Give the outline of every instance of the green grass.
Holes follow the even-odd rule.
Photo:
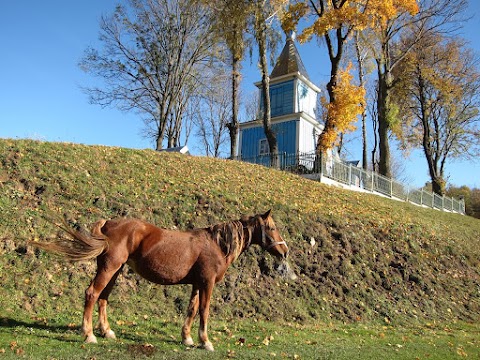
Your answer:
[[[0,329],[0,358],[57,359],[109,359],[128,358],[177,359],[266,359],[270,358],[289,359],[445,359],[476,358],[480,357],[480,326],[471,324],[457,323],[452,325],[438,324],[427,324],[423,326],[403,327],[362,324],[341,325],[320,323],[306,326],[289,323],[279,323],[230,320],[226,322],[218,319],[211,322],[210,337],[216,349],[213,354],[197,347],[187,348],[181,344],[179,333],[181,324],[178,319],[171,322],[139,318],[135,322],[122,323],[116,326],[118,340],[99,339],[99,344],[83,344],[78,330],[61,323],[48,324],[30,321],[4,321]]]

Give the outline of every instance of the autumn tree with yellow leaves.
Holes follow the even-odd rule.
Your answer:
[[[395,125],[398,120],[398,113],[391,98],[391,93],[396,85],[397,80],[393,74],[396,68],[423,37],[427,36],[433,32],[440,32],[453,33],[462,22],[461,15],[467,5],[467,0],[422,0],[418,9],[414,1],[399,1],[397,16],[385,17],[374,26],[367,28],[368,39],[365,43],[369,49],[375,61],[377,70],[377,96],[376,107],[378,128],[379,150],[378,168],[380,173],[391,178],[389,135],[395,130]],[[398,44],[403,44],[399,48]]]
[[[317,145],[317,151],[324,151],[334,146],[339,133],[351,130],[358,116],[363,112],[365,91],[361,86],[353,85],[353,78],[350,74],[350,65],[341,70],[341,63],[347,42],[349,41],[354,30],[362,30],[368,28],[380,27],[403,11],[416,12],[417,8],[416,0],[362,0],[358,1],[340,0],[316,0],[304,1],[297,0],[291,4],[288,11],[283,16],[282,23],[285,30],[293,30],[297,29],[302,19],[308,25],[301,30],[298,38],[302,43],[315,38],[323,38],[326,44],[331,65],[329,81],[327,87],[328,98],[322,100],[326,106],[325,129],[319,137]]]
[[[394,89],[394,97],[401,119],[399,132],[405,144],[422,149],[428,166],[433,191],[440,195],[445,195],[446,190],[445,167],[447,160],[455,158],[477,158],[480,154],[480,78],[479,59],[460,39],[448,39],[439,34],[432,34],[418,43],[396,69],[394,74],[399,81],[398,85]]]

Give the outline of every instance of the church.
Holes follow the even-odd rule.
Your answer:
[[[286,43],[270,75],[271,120],[272,128],[276,135],[280,159],[284,155],[295,155],[315,152],[318,136],[324,128],[318,121],[316,116],[317,100],[320,89],[310,80],[295,44],[295,36],[293,32],[287,35]],[[263,101],[259,101],[259,106],[257,119],[240,124],[238,153],[241,160],[251,162],[265,164],[269,163],[269,148],[267,139],[264,132],[262,117],[263,109]],[[292,166],[295,156],[283,160],[281,166]],[[255,83],[261,95],[261,82]]]

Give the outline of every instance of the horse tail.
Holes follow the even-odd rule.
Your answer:
[[[97,257],[108,250],[108,237],[103,234],[101,230],[107,220],[101,219],[94,224],[90,233],[88,233],[83,230],[78,230],[71,227],[64,221],[62,225],[56,225],[68,234],[68,238],[57,239],[51,242],[38,242],[36,241],[30,242],[31,245],[62,256],[73,261],[83,261],[92,259]]]

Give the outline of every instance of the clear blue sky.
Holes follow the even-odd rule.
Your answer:
[[[154,143],[142,136],[143,124],[139,116],[133,113],[126,114],[111,108],[104,109],[96,105],[89,104],[86,96],[79,87],[96,81],[82,72],[77,65],[87,46],[98,47],[99,21],[101,15],[112,13],[118,0],[92,0],[72,1],[50,0],[18,0],[13,1],[2,1],[0,5],[0,138],[30,138],[48,141],[60,141],[137,148],[152,148]],[[328,80],[329,67],[324,48],[311,45],[297,45],[312,81],[320,86]],[[449,181],[454,184],[480,188],[480,160],[475,162],[461,162],[449,163],[446,170]],[[421,187],[428,179],[426,164],[420,151],[415,151],[408,159],[404,159],[406,176],[413,185]],[[465,36],[480,54],[480,0],[470,0],[469,14],[476,14],[465,26]],[[245,61],[243,84],[244,93],[249,94],[254,90],[253,83],[261,79],[256,66],[257,59]],[[360,148],[352,146],[348,158],[357,159],[361,158]],[[196,145],[192,142],[187,145],[195,151]]]

